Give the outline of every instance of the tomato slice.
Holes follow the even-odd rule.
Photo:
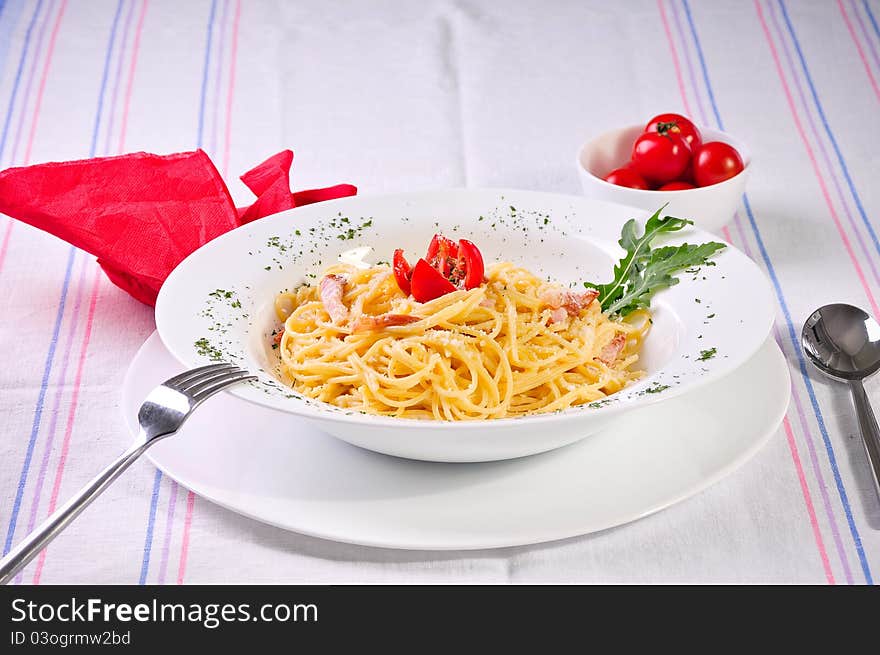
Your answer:
[[[456,290],[455,286],[425,259],[419,259],[412,271],[412,276],[410,282],[411,286],[410,290],[414,299],[419,302],[427,302]]]
[[[440,234],[435,234],[430,242],[425,259],[430,263],[430,260],[441,251],[441,249],[448,253],[457,254],[457,246],[455,242],[448,238]]]
[[[412,269],[405,258],[402,249],[395,249],[393,256],[393,270],[396,282],[401,290],[405,295],[409,295],[411,285]]]
[[[429,264],[439,271],[445,277],[449,277],[456,263],[458,256],[458,247],[455,242],[440,234],[435,234],[431,241],[425,258]]]
[[[459,269],[464,268],[463,284],[465,289],[469,290],[477,287],[483,282],[484,274],[484,263],[481,253],[475,244],[470,241],[465,239],[460,239],[458,246],[459,258],[457,268]]]

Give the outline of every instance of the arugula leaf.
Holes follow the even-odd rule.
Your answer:
[[[584,283],[584,287],[597,289],[602,310],[608,313],[624,316],[636,310],[649,307],[651,297],[655,292],[675,285],[680,280],[672,275],[676,272],[703,264],[719,250],[725,247],[723,243],[711,242],[700,244],[684,244],[651,249],[651,241],[659,235],[679,231],[693,221],[668,216],[660,217],[663,206],[646,221],[643,234],[639,235],[637,221],[633,218],[623,226],[619,243],[627,253],[614,267],[614,278],[609,284]]]

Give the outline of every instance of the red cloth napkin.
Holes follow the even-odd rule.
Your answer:
[[[297,206],[356,194],[356,187],[346,184],[294,193],[290,191],[289,175],[293,158],[292,150],[283,150],[240,177],[257,198],[250,206],[236,209],[225,183],[204,150],[162,156],[141,152],[120,156],[36,165],[0,171],[0,212],[53,234],[94,255],[111,281],[140,301],[153,306],[163,281],[186,256],[208,241],[244,223]]]

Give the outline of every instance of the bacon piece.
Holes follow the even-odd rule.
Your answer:
[[[582,292],[577,291],[565,290],[553,287],[549,288],[542,292],[539,298],[541,302],[554,310],[562,308],[571,316],[575,316],[585,309],[598,297],[599,293],[597,289],[588,289]],[[551,322],[558,322],[554,320]]]
[[[615,362],[625,345],[627,340],[625,334],[621,332],[618,332],[609,343],[604,346],[597,357],[594,358],[610,366]]]
[[[416,316],[400,314],[387,313],[379,316],[362,315],[356,319],[351,329],[352,334],[380,331],[388,327],[410,324],[422,319]]]
[[[319,296],[323,304],[333,323],[340,323],[348,317],[348,309],[342,301],[345,286],[347,282],[345,278],[339,275],[331,274],[323,277],[319,284]]]
[[[564,321],[568,317],[568,313],[565,308],[561,307],[552,310],[549,321],[550,324],[558,323]]]
[[[279,345],[280,345],[282,339],[284,334],[284,329],[282,328],[283,329],[277,331],[273,338],[273,340],[274,344]]]

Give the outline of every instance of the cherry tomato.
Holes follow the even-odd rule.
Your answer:
[[[694,155],[694,177],[697,185],[701,187],[713,185],[724,181],[742,172],[744,168],[743,160],[737,150],[728,144],[721,142],[710,142],[702,145]]]
[[[664,133],[668,131],[678,132],[688,143],[692,151],[695,151],[702,143],[701,133],[694,123],[684,116],[673,113],[664,113],[656,116],[649,121],[645,128],[644,132],[655,132]]]
[[[449,276],[456,261],[458,256],[458,248],[455,242],[440,234],[435,234],[430,243],[428,249],[425,259],[445,277]]]
[[[419,259],[414,268],[411,280],[411,292],[414,299],[419,302],[427,302],[434,299],[456,290],[456,287],[436,269],[429,264],[425,259]]]
[[[647,181],[657,184],[662,184],[679,178],[685,171],[691,158],[691,152],[686,140],[678,133],[668,130],[664,135],[657,132],[646,132],[638,137],[633,147],[632,156],[632,161],[635,168]]]
[[[460,239],[458,247],[459,259],[454,272],[465,288],[469,290],[477,287],[483,282],[484,274],[484,262],[480,251],[471,241],[464,239]],[[457,280],[452,280],[454,284]]]
[[[396,282],[401,290],[406,294],[411,294],[418,302],[426,302],[457,289],[472,289],[483,283],[484,273],[484,264],[482,256],[476,245],[463,238],[457,243],[439,234],[435,234],[431,241],[425,258],[418,261],[415,267],[411,269],[401,249],[395,250],[392,265]]]
[[[603,179],[608,182],[620,186],[645,190],[650,188],[645,179],[631,167],[628,166],[616,169],[610,173]]]
[[[410,291],[410,281],[412,274],[412,270],[405,258],[402,249],[395,249],[393,256],[393,270],[396,282],[405,295],[409,295]]]
[[[673,181],[663,185],[658,188],[659,191],[672,191],[681,190],[692,189],[696,188],[694,184],[684,181]]]

